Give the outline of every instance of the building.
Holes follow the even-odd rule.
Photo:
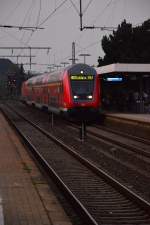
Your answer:
[[[100,76],[102,84],[102,96],[104,108],[117,111],[128,111],[140,113],[150,112],[150,64],[129,64],[115,63],[117,64],[112,64],[96,68],[97,71]]]

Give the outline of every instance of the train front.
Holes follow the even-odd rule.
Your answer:
[[[75,64],[68,69],[68,76],[70,87],[70,103],[71,107],[70,112],[71,115],[76,116],[80,118],[86,118],[88,117],[95,116],[95,114],[98,114],[100,105],[100,89],[99,78],[95,69],[87,65],[83,64]]]

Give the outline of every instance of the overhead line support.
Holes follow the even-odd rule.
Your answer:
[[[83,30],[82,19],[83,15],[82,10],[82,0],[80,0],[80,15],[79,13],[80,17],[80,30],[82,31]]]
[[[0,28],[16,28],[20,30],[34,30],[32,31],[39,29],[45,29],[42,27],[38,27],[26,26],[22,26],[8,25],[0,25]]]
[[[33,47],[29,46],[27,47],[0,47],[0,49],[13,49],[11,50],[16,49],[29,49],[29,53],[30,63],[30,71],[31,69],[32,62],[30,61],[32,61],[32,57],[31,53],[32,49],[47,49],[48,51],[52,48],[50,47]]]
[[[80,31],[82,31],[86,29],[98,29],[112,31],[116,29],[118,28],[116,27],[108,27],[96,26],[92,25],[94,26],[83,26],[83,19],[82,4],[82,0],[80,0],[80,14],[79,12],[80,20]]]

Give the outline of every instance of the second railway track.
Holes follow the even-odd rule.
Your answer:
[[[75,197],[72,201],[77,200],[75,205],[78,208],[80,204],[80,212],[82,207],[82,211],[86,214],[84,218],[87,224],[103,224],[107,225],[126,224],[132,225],[130,224],[150,224],[150,204],[137,196],[105,173],[90,162],[79,155],[67,146],[60,142],[55,139],[55,143],[50,139],[50,135],[43,130],[39,129],[29,121],[18,114],[3,106],[3,110],[9,118],[26,139],[28,139],[34,149],[39,153],[39,158],[41,155],[42,164],[46,163],[53,171],[63,182],[68,191]]]
[[[146,139],[141,138],[131,135],[121,132],[102,126],[94,125],[96,126],[88,126],[88,128],[86,130],[87,135],[92,135],[90,136],[96,137],[108,142],[127,149],[140,155],[145,157],[150,158],[150,150],[149,152],[150,146],[150,141]],[[74,126],[74,127],[79,129],[79,126],[76,126],[72,123],[71,122],[71,126]]]
[[[93,127],[89,129],[88,130],[89,134],[91,134],[100,138],[102,138],[107,141],[111,142],[121,147],[124,147],[140,155],[150,158],[150,150],[149,152],[150,142],[147,140],[145,140],[141,138],[134,137],[130,135],[124,134],[120,132],[116,132],[112,130],[101,127],[95,126],[97,127]]]

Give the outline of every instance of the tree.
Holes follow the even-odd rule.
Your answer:
[[[150,19],[146,21],[140,26],[134,27],[131,25],[133,24],[127,23],[125,19],[118,27],[116,31],[113,31],[113,33],[107,37],[106,34],[102,39],[102,47],[105,54],[104,58],[99,57],[98,60],[98,66],[100,66],[118,62],[121,63],[150,63]]]

